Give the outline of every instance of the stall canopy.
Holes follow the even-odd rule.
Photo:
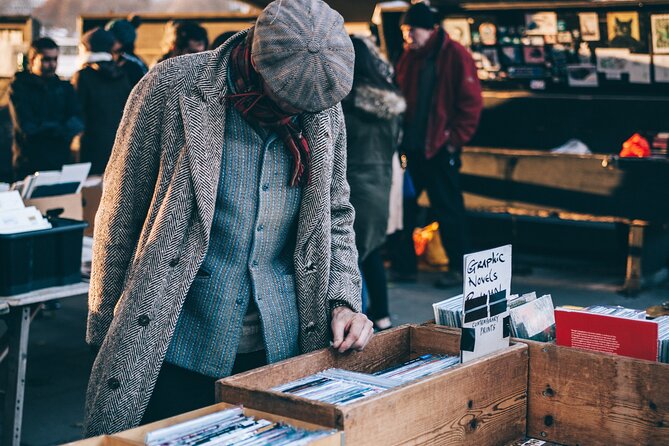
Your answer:
[[[370,22],[377,1],[373,0],[326,0],[327,3],[341,14],[347,22]],[[243,0],[247,3],[262,9],[269,4],[273,0]]]

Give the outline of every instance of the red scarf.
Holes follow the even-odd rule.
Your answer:
[[[294,166],[289,185],[294,186],[301,184],[305,171],[307,174],[307,184],[309,175],[310,151],[308,144],[301,131],[294,123],[295,115],[290,115],[281,110],[262,90],[262,85],[260,77],[253,67],[251,57],[251,46],[247,38],[231,51],[231,72],[233,81],[238,93],[227,96],[234,106],[246,120],[252,124],[275,131],[289,150],[294,160]]]

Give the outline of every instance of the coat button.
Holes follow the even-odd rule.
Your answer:
[[[110,389],[115,390],[119,388],[120,386],[120,381],[116,378],[111,378],[107,380],[107,385]]]
[[[173,268],[177,266],[179,262],[179,258],[177,257],[175,258],[174,258],[170,261],[169,266]]]
[[[313,263],[309,262],[305,267],[305,271],[308,273],[310,273],[316,271],[316,265]]]
[[[306,325],[305,330],[308,333],[310,333],[316,330],[316,326],[315,322],[311,321]]]
[[[145,314],[140,316],[139,317],[137,321],[140,326],[145,327],[149,325],[150,321],[150,319],[148,315]]]
[[[265,191],[269,190],[269,186],[270,187],[268,183],[266,183],[262,185],[262,190]]]

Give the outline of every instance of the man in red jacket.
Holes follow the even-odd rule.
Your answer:
[[[463,255],[469,252],[469,237],[465,219],[465,211],[459,176],[461,147],[472,138],[477,128],[482,108],[481,89],[473,59],[464,47],[451,39],[437,21],[431,9],[425,3],[418,3],[411,6],[402,19],[402,32],[406,48],[397,65],[397,81],[406,99],[405,131],[402,146],[407,156],[408,167],[418,196],[422,190],[427,190],[433,210],[439,223],[442,242],[449,257],[449,271],[436,284],[440,289],[462,283]],[[413,212],[409,212],[406,227],[412,229]],[[415,255],[414,262],[408,267],[415,269]]]

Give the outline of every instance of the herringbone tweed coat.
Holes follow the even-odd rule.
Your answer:
[[[87,336],[88,343],[102,347],[92,369],[87,395],[85,429],[87,436],[116,432],[139,425],[153,388],[188,290],[206,254],[215,205],[225,127],[228,61],[231,45],[246,37],[244,31],[216,51],[180,57],[160,63],[138,84],[127,104],[106,173],[103,197],[96,219]],[[330,303],[339,300],[347,302],[353,309],[360,311],[360,281],[352,226],[354,217],[346,176],[346,136],[341,106],[337,106],[323,112],[303,116],[303,130],[312,152],[310,182],[304,189],[300,210],[294,261],[300,324],[300,348],[305,352],[327,346],[330,338]]]

